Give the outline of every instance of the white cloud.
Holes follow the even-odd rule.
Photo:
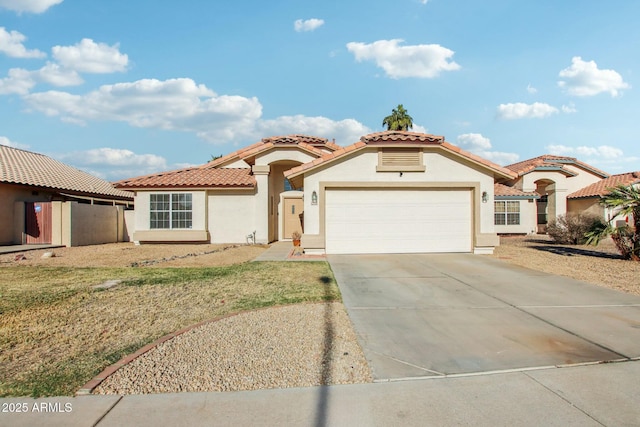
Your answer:
[[[45,66],[38,70],[31,71],[19,68],[10,69],[7,77],[0,80],[0,94],[16,94],[25,95],[38,83],[47,83],[57,87],[66,86],[72,86],[82,84],[84,80],[73,70],[65,69],[54,63],[47,62]]]
[[[502,165],[514,163],[519,159],[519,155],[515,153],[500,152],[496,151],[491,151],[492,145],[489,139],[478,133],[468,133],[466,134],[462,134],[457,137],[457,145],[466,150],[481,157]]]
[[[26,94],[35,86],[36,82],[31,71],[26,70],[19,68],[13,68],[9,70],[7,77],[0,79],[0,94],[4,95],[9,94],[18,94],[22,95]]]
[[[101,148],[55,155],[56,158],[101,178],[113,180],[148,174],[168,169],[166,158],[152,154],[137,154],[132,151],[125,149],[118,149],[105,147]]]
[[[63,2],[63,0],[0,0],[0,8],[4,8],[10,10],[15,11],[19,13],[25,12],[36,13],[41,13],[53,6],[59,4]]]
[[[8,138],[4,136],[0,136],[0,145],[3,145],[15,148],[24,149],[28,149],[30,145],[23,144],[16,142],[12,141]]]
[[[223,95],[219,96],[203,85],[197,85],[193,80],[184,78],[161,81],[150,78],[133,82],[102,86],[98,89],[84,95],[74,95],[66,92],[52,91],[30,94],[25,96],[26,102],[33,108],[51,116],[59,116],[65,119],[80,122],[93,120],[126,122],[135,127],[154,128],[195,132],[201,137],[211,141],[236,139],[247,133],[261,114],[261,106],[257,99]]]
[[[497,109],[497,114],[498,118],[509,120],[528,118],[544,118],[554,114],[558,113],[558,109],[548,104],[536,102],[532,104],[516,103],[500,104]]]
[[[30,50],[25,47],[23,43],[27,39],[26,36],[19,32],[13,31],[8,32],[5,27],[0,27],[0,51],[10,57],[19,58],[42,58],[46,57],[46,53],[42,52],[37,49],[32,49]]]
[[[32,75],[36,77],[38,81],[50,84],[58,87],[79,85],[83,83],[83,80],[75,70],[66,69],[55,63],[48,62],[45,66],[38,70],[32,72]]]
[[[268,135],[295,133],[305,133],[336,139],[338,143],[349,144],[355,142],[364,134],[372,130],[352,118],[336,121],[325,117],[285,116],[267,120],[262,119],[262,106],[257,98],[247,98],[239,96],[219,95],[203,85],[197,85],[193,80],[184,78],[161,81],[149,79],[103,86],[86,94],[78,95],[60,91],[49,91],[25,95],[24,99],[31,109],[52,116],[57,116],[68,123],[83,124],[89,121],[107,121],[124,122],[135,127],[191,132],[203,139],[213,143],[241,143],[252,142]]]
[[[577,110],[574,104],[572,103],[568,104],[570,105],[562,105],[561,110],[564,113],[568,114],[577,112]]]
[[[380,40],[370,44],[358,42],[351,42],[346,45],[348,50],[354,54],[356,61],[361,62],[367,60],[374,60],[378,67],[382,68],[388,76],[395,79],[411,77],[426,78],[435,78],[443,71],[453,71],[462,68],[456,63],[450,60],[455,52],[436,44],[400,46],[403,40],[399,39]]]
[[[527,92],[531,94],[534,94],[538,92],[538,90],[534,87],[532,87],[529,83],[527,87]]]
[[[52,49],[53,56],[63,67],[80,72],[93,73],[109,73],[126,71],[128,63],[128,55],[120,53],[118,43],[110,46],[104,43],[97,43],[90,39],[85,38],[75,45],[71,46],[54,46]]]
[[[427,128],[420,125],[414,123],[412,129],[409,131],[415,132],[428,134],[429,133]]]
[[[579,96],[593,96],[604,92],[608,93],[613,97],[618,96],[620,90],[630,88],[630,85],[623,81],[622,76],[614,70],[605,69],[603,70],[598,69],[597,64],[593,61],[583,61],[581,57],[572,57],[572,66],[560,71],[559,77],[565,79],[559,81],[558,85],[566,90],[570,95]]]
[[[315,30],[324,24],[324,20],[315,18],[305,20],[299,19],[294,22],[294,27],[295,31],[300,32],[307,32]]]
[[[612,146],[604,145],[593,147],[583,146],[573,147],[562,145],[550,145],[545,148],[550,154],[559,155],[569,155],[593,158],[596,163],[598,159],[617,159],[621,158],[625,155],[622,150]]]

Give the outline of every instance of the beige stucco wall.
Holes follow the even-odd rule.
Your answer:
[[[124,206],[96,205],[74,202],[53,201],[52,206],[52,244],[71,246],[81,246],[129,241],[128,236],[125,231]]]
[[[370,147],[331,164],[330,167],[310,172],[304,179],[304,199],[305,235],[319,235],[321,231],[321,210],[324,205],[321,189],[323,183],[349,182],[349,186],[355,183],[377,183],[395,185],[423,185],[431,183],[436,187],[440,183],[455,186],[455,182],[466,185],[473,184],[475,201],[472,205],[478,207],[479,212],[474,212],[476,235],[475,243],[481,246],[489,246],[496,241],[493,217],[493,201],[494,177],[490,172],[453,155],[439,150],[425,149],[423,160],[426,170],[422,172],[403,172],[401,177],[400,172],[377,172],[378,156],[377,147]],[[312,191],[318,192],[318,205],[312,205]],[[480,203],[481,193],[487,191],[488,203]],[[308,236],[306,241],[313,241],[314,237]]]
[[[257,228],[255,221],[255,193],[244,191],[219,191],[211,190],[208,195],[208,221],[211,243],[247,243],[246,236],[256,230]]]
[[[586,213],[596,215],[601,217],[605,220],[605,211],[602,205],[599,204],[599,199],[595,198],[589,198],[585,199],[568,199],[568,212],[582,213]]]
[[[239,159],[237,160],[232,162],[228,164],[223,166],[225,168],[250,168],[250,166],[243,160]]]
[[[124,214],[123,206],[92,205],[73,202],[67,202],[66,205],[70,206],[70,246],[80,246],[118,242],[124,240]]]
[[[519,202],[520,206],[520,225],[495,225],[495,231],[499,234],[529,234],[536,233],[537,229],[537,215],[536,202],[532,198],[527,200],[511,200]]]

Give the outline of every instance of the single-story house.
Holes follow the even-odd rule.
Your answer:
[[[461,149],[445,141],[444,137],[412,132],[388,131],[366,135],[350,146],[342,147],[323,138],[301,135],[271,137],[200,166],[127,179],[115,183],[115,187],[135,193],[135,219],[133,240],[143,242],[265,243],[290,239],[294,231],[302,232],[302,245],[307,253],[385,253],[460,252],[491,253],[499,241],[499,234],[528,234],[544,232],[548,221],[566,213],[587,211],[607,215],[598,205],[598,198],[612,185],[637,182],[638,172],[612,176],[572,157],[545,155],[503,167]]]
[[[294,231],[302,231],[302,245],[308,253],[340,253],[461,252],[490,253],[499,242],[494,221],[494,183],[517,180],[517,173],[461,149],[445,141],[445,137],[411,132],[387,131],[364,136],[353,145],[341,147],[325,139],[302,135],[272,137],[200,166],[128,179],[115,183],[116,188],[135,192],[135,220],[133,240],[141,242],[245,242],[249,239],[258,243],[289,239]]]
[[[133,206],[133,193],[115,189],[111,183],[74,168],[44,155],[11,147],[0,145],[0,245],[23,244],[47,244],[75,246],[123,241],[127,239],[124,217],[124,210]]]

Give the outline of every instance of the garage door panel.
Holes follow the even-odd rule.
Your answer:
[[[433,252],[469,252],[471,248],[471,219],[470,194],[469,190],[448,191],[434,190],[328,190],[326,194],[326,253],[410,253]]]

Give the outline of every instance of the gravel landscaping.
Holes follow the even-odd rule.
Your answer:
[[[570,277],[578,280],[632,294],[640,295],[640,262],[622,260],[611,239],[601,242],[599,246],[583,245],[566,245],[556,244],[547,235],[535,235],[533,236],[522,236],[502,237],[500,246],[496,248],[493,256],[506,262],[532,269],[562,276]]]
[[[94,390],[94,394],[135,394],[181,392],[232,391],[371,382],[372,378],[342,303],[325,304],[302,304],[254,311],[233,316],[195,328],[157,346],[111,375]]]

